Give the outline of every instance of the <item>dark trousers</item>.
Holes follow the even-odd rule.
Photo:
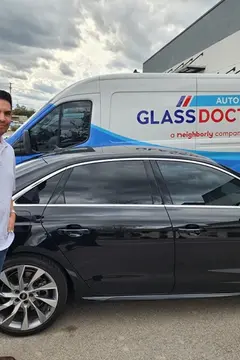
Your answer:
[[[1,273],[4,263],[8,249],[7,249],[0,251],[0,273]]]

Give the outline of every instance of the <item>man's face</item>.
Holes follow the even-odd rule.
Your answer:
[[[12,111],[10,103],[8,101],[2,100],[0,98],[0,137],[7,132],[8,129],[12,120],[11,118],[12,114]]]

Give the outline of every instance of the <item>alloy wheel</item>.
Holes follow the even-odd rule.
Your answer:
[[[57,285],[53,278],[44,270],[35,266],[29,265],[18,265],[5,269],[0,275],[0,326],[14,330],[26,331],[34,329],[44,324],[53,314],[57,306],[59,297]]]

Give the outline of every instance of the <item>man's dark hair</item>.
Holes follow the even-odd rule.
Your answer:
[[[11,94],[6,91],[2,90],[0,90],[0,100],[4,100],[10,103],[12,109],[12,99]]]

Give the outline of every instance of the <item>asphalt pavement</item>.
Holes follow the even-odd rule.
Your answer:
[[[88,302],[77,304],[70,304],[65,312],[50,329],[38,335],[24,338],[15,338],[0,334],[0,355],[14,356],[18,360],[36,360],[40,359],[53,360],[143,360],[239,360],[240,356],[240,298],[231,299],[189,300],[154,301],[136,302],[116,302],[106,303]]]

